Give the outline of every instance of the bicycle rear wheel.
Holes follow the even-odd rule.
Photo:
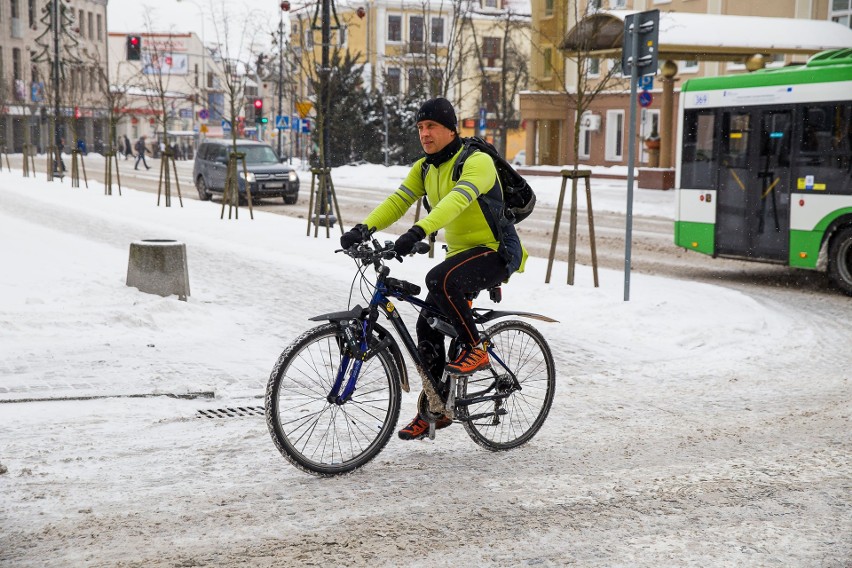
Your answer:
[[[298,338],[282,353],[273,369],[267,386],[265,402],[267,424],[274,443],[283,456],[299,469],[321,476],[331,476],[346,473],[364,465],[379,453],[388,441],[399,417],[401,397],[397,365],[388,349],[383,349],[374,357],[363,363],[355,391],[350,400],[341,405],[328,401],[327,397],[335,381],[343,355],[342,342],[337,325],[329,323],[307,331]]]
[[[552,405],[555,388],[555,368],[551,351],[544,337],[531,325],[521,320],[501,321],[485,331],[484,336],[490,341],[496,357],[491,357],[491,368],[468,377],[461,389],[461,398],[474,398],[478,395],[485,396],[509,393],[513,385],[509,371],[514,375],[522,388],[499,400],[484,400],[460,408],[460,417],[469,436],[478,444],[490,450],[496,451],[512,449],[529,441],[541,428]]]

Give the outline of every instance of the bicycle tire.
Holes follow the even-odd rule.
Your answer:
[[[484,401],[459,408],[459,415],[469,436],[479,445],[493,451],[502,451],[515,448],[529,441],[542,427],[552,406],[555,390],[555,367],[551,351],[546,341],[539,331],[526,322],[515,320],[499,322],[484,332],[496,354],[516,377],[522,388],[517,390],[501,401]],[[482,391],[495,380],[491,370],[483,370],[467,378],[461,389],[461,397]],[[492,368],[500,375],[507,377],[499,362],[492,357]],[[494,419],[494,414],[498,406],[507,412]],[[483,414],[491,414],[492,418],[468,419]]]
[[[378,454],[387,443],[399,418],[401,399],[398,365],[389,349],[380,350],[376,356],[363,363],[356,388],[350,400],[341,406],[328,401],[327,396],[335,379],[342,354],[342,341],[337,325],[328,323],[306,331],[285,349],[274,366],[267,385],[265,401],[266,421],[275,446],[284,457],[299,469],[320,476],[332,476],[348,473],[366,464]]]

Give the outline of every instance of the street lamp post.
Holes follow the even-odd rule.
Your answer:
[[[289,10],[289,2],[282,1],[280,5],[279,17],[278,38],[279,59],[278,66],[277,116],[283,116],[283,74],[284,54],[283,31],[283,16],[285,11]],[[282,144],[283,130],[277,129],[277,136],[278,156],[280,161],[282,155]]]

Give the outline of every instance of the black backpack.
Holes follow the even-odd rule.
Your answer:
[[[529,216],[534,209],[536,197],[534,192],[526,180],[504,159],[493,145],[481,138],[475,137],[462,138],[463,148],[453,168],[452,180],[457,181],[461,176],[465,161],[472,153],[479,151],[489,155],[493,160],[503,195],[494,195],[490,192],[482,194],[477,198],[485,217],[500,246],[498,251],[506,262],[510,274],[517,270],[521,263],[522,251],[519,238],[514,226]],[[422,178],[425,180],[429,165],[424,162],[421,172]],[[423,200],[424,207],[428,213],[431,208],[425,196]],[[434,234],[429,237],[434,241]]]

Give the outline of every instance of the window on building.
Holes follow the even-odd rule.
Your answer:
[[[22,66],[21,56],[21,52],[20,48],[13,48],[12,51],[13,75],[13,80],[17,81],[18,80],[22,79],[21,72],[22,74],[21,64]]]
[[[554,9],[554,0],[545,0],[544,7],[544,13],[545,17],[549,17],[553,15]]]
[[[20,18],[20,10],[18,0],[10,0],[10,15],[12,19]]]
[[[348,36],[346,27],[342,27],[337,30],[338,44],[341,47],[345,47],[347,39]]]
[[[400,94],[401,90],[401,72],[399,68],[388,68],[385,77],[385,90],[387,94],[394,95]]]
[[[103,19],[101,14],[97,14],[97,40],[102,42],[103,38]]]
[[[592,131],[589,129],[583,126],[583,120],[581,120],[580,138],[579,140],[578,157],[581,159],[589,159],[590,157],[591,141]],[[588,110],[583,114],[583,118],[591,114]]]
[[[699,69],[699,64],[698,60],[689,60],[687,61],[680,61],[679,66],[680,72],[685,73],[697,73]]]
[[[432,17],[431,20],[431,26],[430,30],[431,42],[433,44],[444,44],[444,19],[439,17]]]
[[[496,81],[492,81],[484,80],[482,87],[482,104],[488,113],[496,113],[498,108],[500,93],[500,83]]]
[[[552,77],[553,72],[552,57],[553,49],[548,47],[548,48],[543,49],[542,57],[543,57],[543,75],[546,79]]]
[[[424,50],[424,18],[421,16],[409,16],[409,51],[412,53],[422,53]]]
[[[496,9],[501,8],[501,0],[482,0],[482,2],[481,6],[484,8],[489,8]]]
[[[388,15],[388,31],[387,40],[390,42],[402,42],[402,17],[398,15]]]
[[[78,17],[76,23],[79,30],[79,34],[81,37],[85,37],[85,12],[81,9],[78,13]]]
[[[496,66],[496,61],[501,58],[501,37],[483,37],[482,51],[487,67],[492,67]]]
[[[601,62],[599,58],[588,58],[587,61],[587,68],[586,72],[587,76],[592,77],[599,77],[600,73]]]
[[[36,24],[36,11],[35,0],[28,0],[28,24],[30,28],[34,28]]]
[[[87,12],[87,22],[88,26],[87,37],[94,40],[94,14],[91,12]],[[81,25],[82,28],[82,22]]]
[[[624,110],[608,110],[606,114],[606,126],[605,159],[608,161],[623,161],[624,125]]]
[[[31,72],[31,82],[34,83],[38,83],[39,81],[39,73],[38,68],[36,65],[32,65],[30,70]]]
[[[419,68],[410,68],[408,71],[408,94],[413,95],[418,95],[423,93],[424,89],[424,81],[423,70]]]
[[[439,69],[431,69],[430,72],[430,92],[433,96],[437,96],[443,93],[443,70]]]
[[[588,11],[594,11],[601,10],[603,7],[603,0],[589,0],[588,5]]]
[[[626,0],[610,0],[610,7],[613,9],[621,9],[626,8],[627,4]]]

